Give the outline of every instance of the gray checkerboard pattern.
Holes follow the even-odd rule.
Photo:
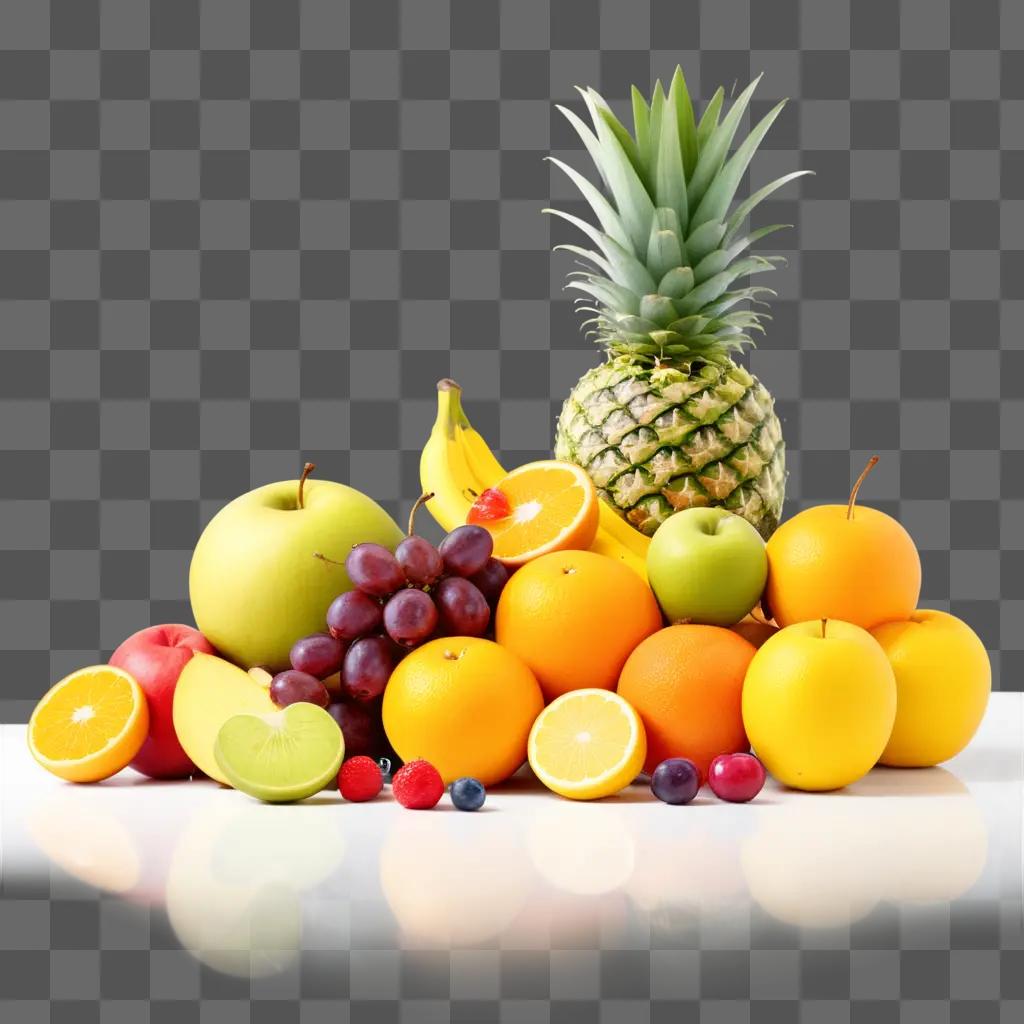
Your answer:
[[[769,335],[749,362],[777,396],[791,455],[788,510],[843,496],[869,453],[883,456],[863,495],[901,518],[923,549],[926,603],[965,616],[992,652],[998,686],[1024,689],[1024,3],[1014,0],[322,0],[1,0],[0,22],[0,718],[20,720],[52,679],[105,656],[126,634],[151,622],[189,620],[185,570],[201,525],[234,494],[294,474],[305,458],[403,513],[417,493],[418,450],[433,418],[433,382],[449,374],[465,385],[471,416],[510,463],[547,454],[560,400],[595,359],[561,288],[569,260],[548,252],[562,230],[538,212],[551,200],[575,203],[566,183],[540,159],[550,152],[580,163],[577,141],[552,107],[589,82],[615,103],[681,61],[697,97],[766,72],[753,113],[792,96],[752,170],[754,185],[800,165],[817,173],[762,205],[761,222],[792,222]],[[1004,1024],[1024,1018],[1024,963],[1019,928],[1000,904],[960,905],[923,925],[886,910],[817,947],[755,915],[747,949],[720,949],[698,926],[653,921],[622,949],[569,942],[541,951],[414,952],[371,930],[348,951],[306,955],[297,973],[273,984],[230,981],[182,953],[161,914],[43,879],[5,884],[0,909],[0,1018],[7,1024],[153,1024],[469,1022],[779,1024]]]
[[[215,970],[182,945],[163,910],[97,894],[54,869],[52,875],[7,886],[0,926],[0,1019],[9,1024],[493,1024],[1017,1024],[1024,1014],[1024,959],[1019,900],[962,900],[951,905],[879,906],[857,922],[826,928],[804,929],[783,923],[756,906],[729,913],[681,906],[645,913],[612,894],[587,913],[588,930],[552,925],[529,942],[490,940],[466,948],[436,949],[404,939],[380,897],[328,899],[342,941],[303,951],[299,959],[277,949],[254,963],[275,965],[252,976]]]
[[[402,0],[3,0],[0,6],[0,379],[0,717],[23,720],[36,696],[70,668],[106,657],[126,634],[151,622],[189,620],[186,564],[201,526],[231,496],[270,480],[293,477],[305,458],[403,513],[418,491],[417,454],[434,415],[433,382],[449,374],[464,384],[473,418],[510,463],[549,453],[554,416],[574,380],[600,357],[582,335],[562,286],[569,257],[549,255],[562,230],[539,212],[551,199],[574,204],[570,184],[541,159],[548,151],[581,163],[577,141],[552,104],[574,100],[574,83],[594,83],[614,102],[681,62],[700,98],[764,70],[755,116],[783,95],[793,97],[754,165],[754,184],[802,165],[817,174],[762,205],[761,220],[791,222],[770,332],[749,362],[777,396],[791,453],[788,509],[842,497],[869,453],[883,456],[864,497],[901,516],[923,549],[925,602],[961,613],[985,638],[1002,688],[1024,688],[1024,351],[1024,6],[1011,0],[718,0]]]

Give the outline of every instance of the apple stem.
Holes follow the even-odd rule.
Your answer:
[[[826,640],[826,633],[827,619],[822,617],[821,622],[821,638]]]
[[[423,492],[417,499],[411,509],[408,521],[408,526],[407,535],[412,536],[414,532],[414,522],[415,516],[420,507],[435,496],[435,492]]]
[[[879,457],[876,455],[871,457],[853,486],[849,499],[847,511],[847,520],[853,520],[854,507],[859,490],[868,475],[874,467],[879,461]]]
[[[310,462],[306,462],[304,466],[298,482],[297,503],[297,509],[304,509],[304,488],[306,480],[311,473],[315,471],[316,465]]]

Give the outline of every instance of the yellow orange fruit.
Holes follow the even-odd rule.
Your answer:
[[[623,664],[637,644],[662,626],[662,616],[653,594],[644,581],[624,563],[589,551],[565,551],[541,556],[519,569],[506,584],[498,604],[495,626],[497,642],[518,655],[534,671],[547,701],[569,691],[584,688],[613,689]]]
[[[746,751],[749,747],[742,720],[741,699],[744,677],[755,652],[753,645],[730,629],[710,625],[684,624],[666,627],[643,641],[625,662],[616,691],[636,709],[645,724],[648,749],[644,771],[651,773],[664,758],[685,757],[693,761],[706,780],[710,761],[719,754]]]
[[[629,785],[643,768],[647,748],[644,726],[635,709],[619,695],[603,689],[580,689],[561,695],[542,711],[530,731],[528,753],[531,767],[542,783],[554,792],[571,799],[588,800],[610,796]]]
[[[542,694],[533,673],[516,655],[486,639],[457,637],[433,640],[412,652],[397,665],[385,691],[382,709],[384,729],[391,744],[404,762],[424,758],[436,767],[446,784],[462,776],[472,776],[489,786],[505,780],[525,762],[530,729],[543,706]]]
[[[806,509],[782,524],[766,544],[769,567],[765,598],[770,612],[780,627],[823,618],[845,621],[869,630],[884,622],[906,619],[915,609],[921,590],[921,566],[919,554],[909,533],[894,518],[874,508],[855,505],[857,491],[876,459],[872,460],[856,483],[847,505],[824,505]]]
[[[897,691],[897,708],[892,733],[880,759],[883,764],[898,767],[922,767],[935,765],[956,755],[967,745],[979,726],[986,710],[991,686],[991,667],[984,645],[970,627],[956,617],[942,611],[921,609],[914,612],[907,621],[883,624],[871,632],[887,656],[895,675]]]
[[[148,735],[149,715],[145,694],[130,673],[108,665],[99,665],[77,670],[53,686],[38,703],[28,724],[27,739],[30,751],[38,763],[58,777],[74,782],[96,782],[114,775],[128,765],[138,752]]]
[[[579,466],[554,460],[544,460],[526,464],[511,472],[495,485],[508,501],[512,513],[503,518],[478,522],[491,533],[494,541],[494,557],[510,566],[516,566],[553,551],[588,548],[594,540],[599,524],[599,498],[589,475]]]
[[[837,620],[802,622],[782,629],[758,650],[748,668],[742,691],[743,723],[754,750],[770,774],[785,785],[802,790],[840,789],[862,777],[876,764],[890,736],[896,712],[896,682],[884,651],[868,632],[855,625]]]

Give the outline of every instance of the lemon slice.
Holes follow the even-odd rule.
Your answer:
[[[630,704],[616,693],[601,689],[581,689],[568,692],[555,700],[537,717],[529,736],[528,757],[531,768],[544,785],[559,795],[578,800],[596,799],[612,795],[629,785],[642,770],[647,748],[645,731],[640,717]]]

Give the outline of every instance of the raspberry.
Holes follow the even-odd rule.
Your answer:
[[[409,762],[397,771],[392,779],[392,789],[396,800],[404,807],[410,809],[431,809],[437,804],[444,792],[444,783],[437,769],[427,761],[421,759]]]
[[[355,756],[344,762],[338,777],[339,790],[345,800],[353,802],[364,802],[372,799],[380,793],[383,786],[381,770],[375,761],[367,756]]]

